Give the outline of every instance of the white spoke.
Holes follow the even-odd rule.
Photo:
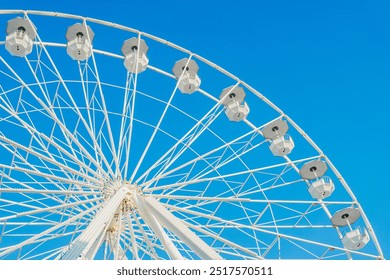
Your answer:
[[[164,119],[165,115],[166,114],[178,88],[178,82],[177,82],[175,87],[171,94],[171,95],[157,124],[141,156],[131,176],[130,181],[133,181],[135,176],[136,176],[137,172],[145,157],[150,147],[151,143],[152,143],[157,132],[160,127],[161,124]],[[192,57],[192,54],[188,59],[187,64],[184,66],[187,67]],[[179,79],[179,82],[182,77],[183,77],[184,71],[183,71]]]
[[[103,162],[107,167],[109,172],[112,174],[112,171],[106,158],[103,152],[102,152],[97,140],[95,136],[96,132],[94,131],[94,127],[93,122],[91,116],[91,110],[93,115],[95,111],[90,109],[90,102],[88,96],[87,90],[85,86],[85,82],[83,78],[83,74],[81,69],[80,62],[78,63],[80,75],[82,87],[85,99],[85,102],[88,116],[89,128],[87,125],[87,130],[91,130],[89,134],[93,142],[95,148],[95,158],[96,162],[99,162],[99,157],[101,158]],[[82,120],[82,116],[80,114],[81,118]]]
[[[82,151],[86,154],[88,154],[88,153],[79,142],[66,127],[58,118],[52,110],[47,107],[40,99],[36,97],[35,93],[31,90],[29,86],[22,81],[21,79],[12,69],[4,60],[1,56],[0,59],[7,67],[24,87],[28,90],[31,95],[35,97],[35,98],[46,111],[49,115],[56,123],[66,134],[64,135],[66,135],[65,139],[67,140],[69,145],[71,145],[68,139],[68,136],[72,141],[72,142],[76,144],[80,149]]]
[[[96,77],[102,104],[104,116],[107,127],[108,135],[111,148],[111,152],[113,157],[114,157],[115,167],[115,177],[119,176],[120,171],[119,170],[119,164],[117,155],[113,136],[111,128],[110,120],[108,116],[108,113],[105,98],[100,81],[97,65],[93,51],[92,50],[92,55],[91,55],[93,63],[94,68],[96,72]],[[85,27],[86,26],[86,22],[84,21],[83,23]],[[89,34],[87,31],[87,36],[89,40]]]
[[[230,146],[235,143],[252,134],[254,132],[252,131],[240,136],[237,138],[216,148],[189,161],[167,172],[160,174],[152,179],[141,184],[139,185],[149,185],[155,181],[159,181],[158,180],[167,176],[177,171],[197,162],[197,161],[202,160],[207,157],[225,148]],[[262,128],[260,127],[254,130],[255,132],[260,129]]]
[[[66,195],[98,195],[101,193],[97,192],[85,191],[63,190],[52,190],[30,189],[12,188],[6,189],[8,188],[0,188],[0,193],[27,193],[46,194]]]
[[[69,219],[40,233],[35,235],[27,240],[22,242],[17,245],[12,246],[3,251],[0,252],[0,257],[1,257],[25,246],[34,242],[38,239],[47,234],[64,226],[72,222],[93,211],[97,208],[98,208],[98,204],[97,206],[91,208],[77,215],[76,215]]]
[[[31,149],[26,147],[11,140],[5,137],[0,135],[0,141],[7,143],[13,147],[24,151],[39,158],[43,161],[45,161],[54,165],[56,165],[63,170],[66,171],[71,172],[69,173],[75,174],[89,181],[99,183],[99,181],[92,177],[86,175],[63,164],[60,163],[51,158],[45,156],[40,153],[36,152]],[[3,144],[1,143],[0,143],[1,146]]]
[[[217,176],[209,178],[200,178],[202,177],[189,181],[176,183],[159,187],[148,188],[148,192],[164,189],[169,189],[173,187],[179,187],[186,186],[192,184],[196,184],[209,181],[214,181],[222,179],[224,179],[236,176],[246,174],[251,174],[262,171],[270,169],[277,167],[285,166],[288,164],[286,163],[281,163],[283,164],[278,164],[273,166],[257,168],[250,170],[243,171],[234,173]],[[295,161],[294,162],[294,163],[298,163],[300,162],[309,160],[318,157],[310,157],[312,158],[303,159]]]
[[[214,116],[213,117],[213,112],[217,110],[220,105],[218,102],[211,110],[207,112],[205,116],[200,120],[173,146],[158,160],[142,175],[136,180],[136,183],[139,183],[148,173],[165,159],[167,155],[175,151],[180,144],[185,146],[177,153],[173,159],[169,160],[169,162],[165,164],[163,170],[160,171],[161,174],[163,172],[172,165],[175,160],[183,154],[186,149],[190,147],[193,142],[204,132],[213,121],[214,119],[218,117],[221,111]],[[211,117],[211,120],[209,119],[206,124],[201,123],[209,117]],[[202,125],[201,131],[195,131]],[[188,142],[185,142],[186,139],[189,138]],[[191,133],[194,131],[195,132],[192,136]]]
[[[49,207],[42,209],[38,209],[24,212],[15,214],[15,215],[0,218],[0,221],[6,221],[24,216],[28,216],[33,214],[37,214],[46,212],[50,212],[54,210],[67,209],[65,208],[73,207],[77,205],[82,205],[84,204],[96,202],[100,200],[101,199],[91,199],[89,200],[61,205],[57,206]]]

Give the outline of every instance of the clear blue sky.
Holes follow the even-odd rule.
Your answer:
[[[304,129],[330,158],[345,178],[362,205],[376,232],[386,258],[390,256],[390,203],[389,162],[390,154],[389,143],[390,139],[388,110],[390,106],[390,1],[286,1],[256,0],[250,1],[212,1],[208,0],[186,1],[164,0],[137,1],[111,0],[80,1],[18,0],[20,1],[1,1],[0,9],[29,9],[46,10],[78,14],[120,23],[159,36],[193,51],[220,65],[242,79],[261,92],[280,107]]]

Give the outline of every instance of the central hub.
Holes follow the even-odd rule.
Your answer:
[[[118,180],[114,180],[106,183],[103,193],[106,202],[112,199],[112,198],[120,193],[123,193],[122,199],[116,209],[107,231],[113,233],[122,230],[124,226],[123,221],[123,217],[127,216],[133,212],[136,207],[134,200],[136,196],[142,193],[139,186],[126,181]]]
[[[136,184],[131,184],[130,182],[116,179],[118,180],[108,180],[104,182],[102,191],[103,195],[104,198],[107,199],[114,195],[117,191],[123,187],[125,187],[128,189],[129,193],[134,193],[132,194],[138,193],[142,193],[141,188]]]
[[[127,192],[116,211],[116,215],[120,213],[124,215],[131,213],[136,207],[133,201],[136,196],[142,194],[142,190],[137,184],[133,184],[127,181],[117,179],[115,180],[109,180],[105,182],[102,193],[105,201],[109,201],[116,193],[121,192]]]

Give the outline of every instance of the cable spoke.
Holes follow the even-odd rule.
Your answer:
[[[184,74],[184,70],[175,86],[174,90],[173,90],[169,99],[164,109],[163,113],[162,113],[158,122],[149,140],[135,168],[129,181],[133,181],[137,173],[139,168],[143,161],[153,141],[156,134],[159,129],[162,122],[167,112],[174,97],[176,93],[178,88],[179,82],[182,78]],[[192,55],[191,54],[185,66],[186,68],[192,57]],[[139,181],[138,179],[137,182]]]

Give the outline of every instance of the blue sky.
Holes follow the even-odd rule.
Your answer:
[[[228,70],[261,92],[283,110],[304,129],[329,157],[346,179],[363,207],[375,230],[386,258],[390,253],[389,223],[390,205],[389,201],[390,193],[388,180],[390,151],[387,144],[390,139],[388,109],[390,105],[390,57],[389,52],[390,40],[389,1],[238,1],[211,1],[201,0],[189,2],[179,1],[101,1],[47,1],[41,0],[33,1],[24,0],[20,1],[2,1],[1,9],[27,9],[46,10],[78,14],[120,23],[166,39],[203,56]]]

